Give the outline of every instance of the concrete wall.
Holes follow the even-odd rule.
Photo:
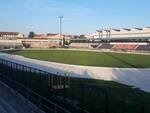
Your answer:
[[[23,45],[27,45],[31,48],[47,48],[56,47],[60,47],[60,40],[56,40],[58,41],[54,40],[42,39],[22,39],[22,41]]]
[[[6,48],[10,48],[23,47],[22,42],[21,40],[0,40],[0,49]]]

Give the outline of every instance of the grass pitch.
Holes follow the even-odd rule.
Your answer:
[[[18,51],[10,52],[10,53],[19,55],[24,56],[30,58],[47,61],[56,62],[61,63],[78,65],[89,66],[106,67],[113,67],[130,68],[149,68],[150,66],[150,55],[143,55],[119,53],[111,53],[99,52],[81,51],[62,50],[61,50],[21,50],[23,51]]]

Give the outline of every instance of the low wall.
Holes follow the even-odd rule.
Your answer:
[[[43,70],[44,71],[52,73],[59,73],[62,75],[70,76],[74,77],[83,78],[88,78],[104,80],[111,81],[119,82],[120,83],[133,86],[145,91],[150,92],[150,68],[144,69],[126,68],[109,68],[101,67],[83,66],[73,65],[65,64],[50,62],[31,59],[16,55],[11,55],[3,53],[0,53],[0,58],[3,59],[11,61],[28,66]]]
[[[112,42],[109,44],[116,45],[124,44],[127,45],[125,44],[130,45],[147,45],[149,43],[147,43],[143,42],[145,43],[141,42],[142,43],[138,42],[119,42],[121,43],[116,42]]]

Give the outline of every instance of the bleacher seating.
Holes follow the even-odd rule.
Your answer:
[[[141,50],[150,51],[150,45],[140,45],[135,49],[137,50]]]
[[[92,48],[91,44],[92,45],[94,44],[91,43],[71,43],[69,46],[69,47],[74,48]]]
[[[103,49],[110,49],[114,46],[113,45],[107,44],[102,44],[98,46],[98,48]]]
[[[137,45],[122,44],[116,44],[118,45],[114,45],[112,48],[112,49],[119,50],[137,50],[135,49],[139,46]]]
[[[134,44],[114,44],[110,45],[112,44],[108,44],[104,43],[106,44],[100,44],[96,47],[100,49],[105,49],[118,50],[137,50],[150,51],[150,45],[146,45]]]

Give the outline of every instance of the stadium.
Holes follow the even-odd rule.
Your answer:
[[[0,85],[0,113],[150,113],[150,20],[149,22],[150,16],[148,13],[150,10],[150,0],[67,0],[0,0]]]
[[[15,33],[3,32],[1,36],[0,71],[0,80],[10,88],[16,93],[22,96],[17,96],[23,100],[28,100],[27,105],[36,112],[53,113],[149,113],[150,111],[149,107],[150,99],[150,84],[149,86],[150,77],[150,27],[143,28],[123,29],[116,29],[97,31],[93,34],[84,37],[73,37],[69,38],[64,35],[53,34],[43,35],[37,35],[33,38],[26,38]],[[13,33],[16,36],[12,36]]]

